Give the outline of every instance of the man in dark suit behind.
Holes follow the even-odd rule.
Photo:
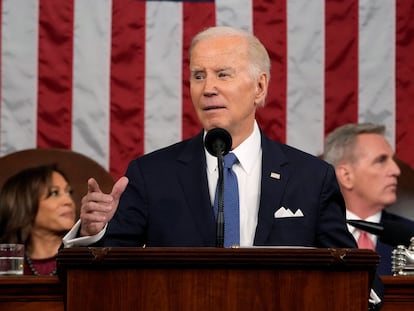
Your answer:
[[[363,220],[376,223],[391,224],[396,228],[389,228],[388,232],[393,235],[392,240],[398,239],[397,232],[404,230],[404,234],[414,236],[414,222],[406,218],[385,211],[386,207],[396,202],[397,198],[397,179],[400,174],[400,170],[394,159],[394,152],[385,137],[385,126],[369,123],[362,123],[358,124],[347,124],[337,128],[325,138],[324,159],[335,167],[336,173],[346,204],[348,219]],[[370,248],[377,251],[381,258],[378,270],[379,275],[392,275],[391,258],[392,251],[395,245],[389,245],[391,239],[387,237],[379,238],[373,234],[368,234],[368,244],[359,246],[363,248]],[[358,242],[364,233],[349,225],[350,231]],[[402,236],[401,244],[406,243],[406,238]]]
[[[65,246],[95,244],[109,246],[202,246],[211,247],[216,245],[216,222],[213,205],[217,181],[217,159],[209,154],[204,147],[204,135],[213,128],[223,128],[231,134],[232,140],[231,152],[237,156],[238,161],[233,167],[238,179],[240,210],[240,247],[257,245],[356,248],[357,244],[345,225],[345,207],[333,167],[320,159],[288,146],[271,140],[260,130],[255,118],[256,110],[264,106],[270,77],[270,58],[265,48],[253,34],[228,27],[212,27],[202,32],[195,37],[190,48],[190,92],[194,107],[203,129],[199,134],[192,138],[143,156],[130,162],[126,175],[115,184],[111,194],[102,193],[94,178],[88,181],[89,190],[82,202],[80,220],[65,240]],[[71,239],[78,231],[81,237]]]

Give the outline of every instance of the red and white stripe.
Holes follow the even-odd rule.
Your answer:
[[[272,58],[271,80],[267,106],[259,111],[259,123],[268,135],[316,155],[322,152],[324,135],[336,127],[347,122],[370,121],[386,124],[387,135],[399,158],[414,167],[414,106],[411,102],[414,97],[414,39],[411,35],[414,27],[414,0],[408,0],[314,0],[310,1],[218,0],[211,2],[112,0],[87,1],[83,0],[1,0],[0,156],[19,150],[36,147],[55,147],[72,149],[91,157],[110,170],[116,178],[123,174],[127,164],[132,158],[191,136],[201,130],[189,98],[187,50],[193,35],[205,27],[215,25],[230,25],[252,30],[264,42]]]

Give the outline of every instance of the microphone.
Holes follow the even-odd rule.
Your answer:
[[[410,226],[400,222],[390,220],[386,220],[380,223],[375,223],[362,220],[346,220],[347,223],[357,228],[378,236],[379,241],[389,245],[395,247],[399,245],[410,245],[411,241],[410,241],[414,234],[414,230],[410,228]]]
[[[232,140],[231,136],[227,130],[220,128],[214,128],[207,132],[205,139],[205,146],[208,152],[212,155],[216,157],[223,156],[227,154],[230,150],[232,145]]]
[[[230,150],[232,145],[232,139],[230,134],[225,129],[219,128],[214,128],[207,132],[205,139],[205,146],[208,152],[213,156],[217,157],[218,161],[218,180],[217,185],[218,189],[217,193],[218,207],[217,213],[216,232],[216,247],[224,247],[224,194],[223,171],[223,156],[227,154]]]

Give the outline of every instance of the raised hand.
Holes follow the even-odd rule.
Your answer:
[[[89,236],[94,235],[100,232],[113,216],[118,206],[119,200],[128,183],[128,179],[125,177],[121,177],[114,185],[110,194],[106,194],[102,192],[97,181],[93,178],[88,179],[88,192],[82,199],[81,209],[80,213],[81,225],[80,236]]]

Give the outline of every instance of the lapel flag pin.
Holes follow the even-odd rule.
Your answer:
[[[279,173],[271,172],[270,177],[276,179],[280,180],[281,177]]]

